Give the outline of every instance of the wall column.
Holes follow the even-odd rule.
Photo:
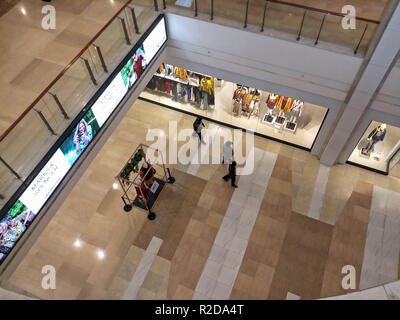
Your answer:
[[[321,162],[326,165],[330,166],[335,163],[368,106],[372,101],[375,95],[391,70],[400,48],[400,9],[399,0],[392,0],[388,7],[386,15],[382,22],[386,27],[381,26],[376,36],[381,38],[376,43],[375,48],[369,50],[367,57],[359,73],[352,90],[346,100],[347,102],[339,119],[336,127],[330,137],[326,147],[321,157]]]

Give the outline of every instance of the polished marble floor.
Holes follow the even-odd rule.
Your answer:
[[[50,2],[56,8],[56,30],[45,30],[40,26],[44,15],[40,12],[45,3],[41,1],[23,0],[18,1],[2,0],[0,4],[0,10],[3,14],[0,18],[0,133],[3,133],[56,77],[111,18],[122,6],[127,1],[121,0],[70,0],[66,1],[57,0]]]
[[[73,189],[69,196],[10,278],[11,284],[42,299],[293,299],[315,299],[354,292],[341,288],[343,265],[354,265],[357,278],[357,291],[399,280],[399,257],[400,215],[396,209],[400,204],[400,179],[381,175],[349,165],[337,165],[327,170],[308,152],[256,136],[253,149],[255,168],[249,175],[240,176],[238,182],[239,188],[235,189],[221,179],[228,169],[223,164],[168,164],[176,181],[174,185],[167,185],[154,209],[158,219],[149,222],[143,210],[135,208],[129,213],[122,211],[121,190],[113,189],[114,178],[138,144],[145,142],[149,129],[161,129],[169,136],[168,123],[177,120],[178,130],[192,128],[193,118],[185,114],[138,100],[133,106]],[[53,265],[57,272],[57,290],[43,290],[41,286],[43,265]],[[206,121],[206,128],[211,130],[207,137],[213,144],[222,143],[216,134],[230,129]],[[242,146],[235,144],[235,154],[248,149],[249,145]],[[189,141],[197,147],[198,141],[192,137]],[[245,160],[244,169],[251,161]],[[178,148],[186,142],[179,141]],[[202,155],[195,152],[193,157]]]

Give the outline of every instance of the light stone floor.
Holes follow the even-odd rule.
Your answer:
[[[9,280],[11,284],[42,299],[122,299],[129,288],[135,288],[136,299],[194,299],[198,298],[251,299],[285,299],[297,296],[303,299],[315,299],[351,293],[341,288],[343,265],[352,264],[356,270],[358,291],[370,279],[374,280],[373,285],[384,285],[389,279],[384,275],[390,275],[392,280],[399,279],[399,248],[396,244],[395,229],[386,223],[376,227],[383,229],[384,246],[375,244],[380,239],[372,236],[373,226],[379,223],[377,215],[385,216],[387,223],[399,216],[396,209],[400,204],[400,181],[396,178],[381,175],[348,165],[335,165],[328,172],[321,168],[318,160],[305,151],[255,136],[256,166],[253,175],[240,177],[238,181],[239,188],[235,189],[221,179],[228,169],[223,164],[170,165],[177,182],[164,190],[154,210],[158,215],[155,221],[147,220],[145,211],[135,208],[128,214],[123,211],[119,191],[112,188],[115,176],[137,144],[145,142],[149,128],[158,128],[169,134],[168,121],[177,121],[178,129],[192,129],[193,117],[139,100],[132,107],[18,267]],[[42,265],[53,265],[57,272],[57,290],[45,290],[41,289]],[[313,200],[316,196],[323,204],[313,218],[308,216]],[[378,268],[368,256],[371,250],[386,258]],[[231,129],[206,122],[211,134]],[[315,195],[319,185],[327,183],[324,195]],[[235,155],[249,147],[235,144]],[[100,259],[97,254],[99,249],[104,250],[104,258]],[[78,238],[82,244],[79,248],[73,245]],[[151,241],[156,238],[159,242],[155,249]],[[179,149],[188,141],[178,141]],[[190,138],[191,143],[198,144],[198,139]],[[378,278],[370,275],[370,271],[376,271]],[[214,280],[204,282],[204,275]],[[218,141],[214,135],[213,144]]]

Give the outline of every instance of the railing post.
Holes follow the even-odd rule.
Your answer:
[[[68,120],[69,118],[69,117],[62,105],[57,96],[57,95],[50,92],[48,92],[53,98],[54,99],[56,104],[61,112],[65,119]]]
[[[195,17],[199,16],[198,15],[198,5],[197,0],[194,0],[194,5]]]
[[[135,11],[133,6],[130,6],[131,13],[134,26],[136,34],[139,34],[139,29],[136,16]]]
[[[128,46],[131,45],[129,38],[128,32],[126,26],[125,19],[120,17],[117,17],[120,19],[123,30],[125,37],[126,42]]]
[[[247,28],[248,12],[249,6],[249,0],[246,0],[246,8],[245,15],[244,28]]]
[[[37,112],[39,116],[46,126],[49,131],[50,131],[52,135],[56,135],[55,131],[53,129],[50,125],[46,118],[44,116],[42,112],[41,111],[34,108],[33,110]]]
[[[320,28],[318,34],[317,38],[315,42],[315,45],[317,45],[319,40],[320,35],[325,21],[326,15],[327,14],[324,14]]]
[[[300,28],[297,39],[295,40],[299,41],[301,37],[302,30],[304,23],[307,11],[308,10],[305,10],[303,16]]]
[[[108,73],[108,70],[106,65],[102,54],[101,49],[100,47],[94,44],[92,44],[94,48],[95,48],[100,60],[103,70],[107,73]]]
[[[214,18],[214,2],[215,1],[211,0],[210,16],[210,18],[211,22]]]
[[[159,11],[158,2],[158,0],[154,0],[154,3],[155,11]]]
[[[8,164],[0,155],[0,162],[4,164],[6,167],[17,179],[22,181],[22,180],[21,176]]]
[[[91,79],[92,83],[95,85],[97,85],[97,83],[90,66],[88,60],[82,57],[80,57],[84,62],[87,70]]]
[[[268,2],[266,0],[264,6],[264,11],[263,15],[262,24],[260,32],[263,32],[264,30],[265,21],[267,6]]]
[[[360,46],[365,35],[368,28],[368,24],[366,24],[366,26],[361,37],[359,42],[356,48],[355,49],[354,54],[357,54],[358,52],[358,50]]]

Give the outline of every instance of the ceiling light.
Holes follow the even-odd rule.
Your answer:
[[[99,249],[97,253],[98,258],[101,260],[103,260],[105,256],[105,255],[104,251]]]

